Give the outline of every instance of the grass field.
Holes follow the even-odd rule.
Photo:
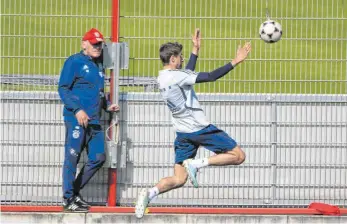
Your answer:
[[[266,44],[258,38],[258,30],[261,23],[266,20],[266,0],[183,0],[179,1],[167,0],[120,0],[120,40],[130,43],[130,68],[121,73],[125,76],[156,77],[161,66],[158,56],[158,49],[161,44],[168,41],[180,41],[184,46],[184,54],[188,60],[191,48],[190,36],[196,26],[201,29],[203,40],[196,71],[210,71],[232,59],[235,54],[237,45],[246,41],[251,41],[253,48],[248,61],[237,68],[218,82],[196,86],[197,92],[244,93],[302,93],[347,94],[347,3],[342,0],[269,0],[270,17],[283,24],[283,39],[276,44]],[[92,27],[96,27],[109,37],[111,33],[111,5],[109,0],[59,1],[35,0],[15,0],[13,1],[1,1],[1,74],[29,74],[58,75],[66,57],[79,51],[81,38],[85,31]],[[46,88],[39,87],[25,88],[1,85],[2,90],[41,90]],[[126,87],[121,91],[142,91],[144,88]]]

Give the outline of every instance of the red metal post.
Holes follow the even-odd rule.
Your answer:
[[[112,4],[111,31],[111,42],[118,42],[119,40],[119,0],[112,0]],[[117,182],[117,169],[115,168],[109,168],[108,183],[109,187],[108,192],[108,206],[116,206],[116,202]],[[113,93],[115,83],[114,82],[113,72],[111,69],[110,76],[110,93]],[[109,130],[108,136],[112,136],[112,135],[114,131],[111,127]],[[111,98],[111,103],[114,100],[112,94],[110,94]]]
[[[111,33],[111,41],[114,42],[118,42],[119,40],[119,0],[112,0],[112,12]]]

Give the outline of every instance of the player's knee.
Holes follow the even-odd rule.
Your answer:
[[[246,159],[246,155],[245,154],[243,150],[242,152],[241,148],[238,153],[237,165],[238,165],[242,164],[245,160]]]
[[[238,146],[236,146],[233,150],[228,153],[231,153],[233,155],[233,159],[231,160],[233,160],[231,164],[235,165],[239,165],[243,163],[245,160],[246,156],[243,150]]]

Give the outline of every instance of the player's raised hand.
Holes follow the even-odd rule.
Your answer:
[[[235,66],[240,63],[246,59],[251,50],[251,46],[250,42],[246,42],[244,46],[242,48],[239,44],[236,56],[232,61],[232,65]]]
[[[198,51],[199,51],[200,47],[201,40],[200,33],[200,29],[198,28],[196,28],[194,34],[192,36],[193,48],[193,53],[197,53],[196,54],[199,52],[194,52],[195,50]]]

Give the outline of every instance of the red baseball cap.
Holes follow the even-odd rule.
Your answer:
[[[99,42],[104,42],[104,38],[103,36],[97,29],[93,28],[91,29],[87,32],[85,34],[82,40],[84,41],[88,41],[92,44],[95,44]]]

